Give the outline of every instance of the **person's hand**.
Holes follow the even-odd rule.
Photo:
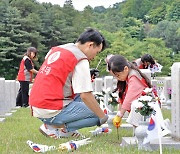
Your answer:
[[[108,120],[109,117],[106,113],[104,117],[100,119],[100,126],[103,124]]]
[[[117,128],[119,128],[122,122],[122,118],[117,115],[113,118],[113,125]]]
[[[98,75],[99,77],[99,70],[94,68],[90,69],[90,71],[91,79],[95,79]]]

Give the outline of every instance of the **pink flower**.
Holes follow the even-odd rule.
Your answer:
[[[167,91],[169,95],[172,94],[172,89],[171,88],[167,88]]]

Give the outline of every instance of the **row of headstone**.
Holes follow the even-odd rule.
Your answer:
[[[5,80],[5,78],[0,78],[0,88],[1,86],[0,91],[0,114],[1,116],[4,115],[9,112],[14,108],[15,108],[16,104],[16,97],[19,87],[19,82],[18,82],[14,80]]]
[[[157,77],[157,78],[152,80],[152,84],[157,91],[159,96],[163,98],[164,96],[164,102],[165,102],[169,99],[171,99],[171,89],[172,91],[171,82],[171,77]]]
[[[151,81],[153,88],[155,88],[157,90],[158,96],[159,96],[163,107],[169,108],[170,110],[171,100],[171,95],[172,91],[171,82],[171,77],[156,77],[156,78],[151,80],[151,73],[147,71],[149,70],[147,69],[143,69],[142,72],[146,74],[146,75]],[[117,80],[115,79],[111,76],[106,76],[103,78],[96,78],[93,84],[94,90],[95,92],[99,92],[106,91],[106,89],[110,88],[110,92],[111,91],[116,88]],[[108,98],[105,95],[105,100],[106,102]]]

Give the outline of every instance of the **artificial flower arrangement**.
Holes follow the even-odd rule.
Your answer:
[[[153,112],[155,110],[151,107],[150,103],[152,102],[156,102],[158,98],[157,98],[153,95],[152,88],[146,88],[143,92],[141,97],[139,99],[138,97],[138,102],[139,102],[137,106],[135,111],[138,113],[139,112],[142,116],[146,117],[150,116]]]
[[[109,88],[105,89],[107,90],[102,90],[102,92],[98,92],[94,93],[95,97],[99,104],[100,104],[100,101],[104,101],[104,95],[107,94],[108,94],[109,98],[108,96],[108,105],[110,105],[114,106],[114,107],[118,105],[118,101],[116,100],[118,100],[118,96],[117,93],[111,93],[111,89]]]

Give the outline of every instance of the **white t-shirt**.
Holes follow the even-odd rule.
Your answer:
[[[72,81],[72,86],[75,94],[80,93],[93,91],[91,80],[89,65],[89,63],[87,59],[83,59],[85,60],[81,60],[76,66],[73,74]]]

